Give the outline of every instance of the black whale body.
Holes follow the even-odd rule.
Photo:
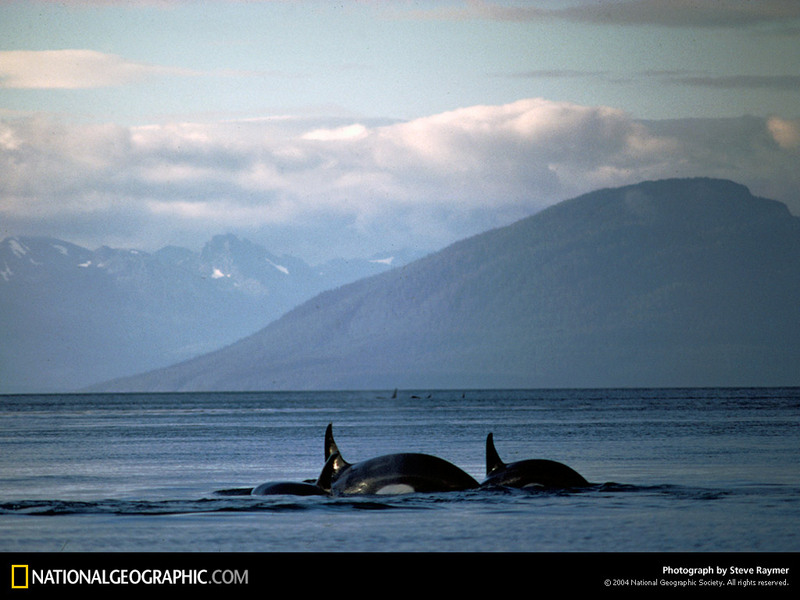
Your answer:
[[[254,487],[225,489],[221,490],[216,490],[214,494],[225,496],[257,496],[280,495],[309,496],[328,495],[328,492],[320,487],[317,481],[312,479],[300,481],[269,481]],[[330,453],[328,450],[328,432],[326,432],[324,455],[326,461],[329,457]]]
[[[486,442],[486,479],[480,483],[481,487],[542,488],[554,489],[559,488],[572,488],[587,487],[592,485],[582,476],[573,469],[562,463],[545,459],[530,459],[506,464],[502,462],[495,448],[493,441],[493,434],[489,432]]]
[[[305,480],[300,482],[290,481],[276,481],[263,483],[252,489],[251,494],[255,496],[270,495],[284,495],[307,496],[328,495],[329,491],[321,486],[319,480]],[[330,423],[327,428],[324,443],[324,457],[327,462],[331,453],[331,445],[335,450],[335,444],[332,437],[332,426]]]
[[[215,490],[214,494],[220,496],[256,496],[279,495],[310,496],[317,495],[327,495],[327,492],[311,481],[296,482],[294,481],[269,481],[254,487],[235,488]]]
[[[326,431],[325,452],[327,460],[317,484],[334,496],[380,494],[396,494],[417,492],[424,493],[459,491],[478,488],[478,482],[458,467],[443,459],[432,455],[417,453],[401,453],[384,455],[353,464],[349,463],[343,459],[333,438],[331,424]]]
[[[333,437],[332,424],[328,424],[325,434],[324,449],[325,464],[317,480],[267,482],[255,487],[220,490],[216,493],[224,495],[251,495],[255,496],[278,495],[315,496],[328,495],[332,496],[446,492],[495,487],[560,489],[592,486],[584,477],[563,463],[544,459],[529,459],[506,464],[500,458],[495,448],[492,433],[488,434],[486,441],[486,479],[480,483],[454,464],[435,456],[419,453],[397,453],[380,456],[352,464],[344,460]]]
[[[289,495],[302,496],[327,495],[327,492],[314,483],[305,482],[283,481],[276,481],[263,483],[256,487],[251,491],[251,495],[257,496],[268,495]]]

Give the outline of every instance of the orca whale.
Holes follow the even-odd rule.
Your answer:
[[[263,483],[255,487],[235,488],[215,490],[213,494],[223,496],[250,496],[283,495],[308,496],[317,495],[327,495],[327,492],[314,483],[315,480],[307,480],[302,482],[286,481],[276,481]]]
[[[491,487],[498,486],[502,487],[523,488],[535,487],[544,488],[570,488],[591,486],[591,484],[578,473],[568,466],[558,462],[544,459],[530,459],[506,464],[502,462],[495,448],[493,440],[493,434],[489,432],[486,442],[486,479],[480,483],[481,487]]]
[[[314,483],[304,482],[282,481],[276,481],[274,482],[266,482],[252,489],[251,495],[255,496],[272,495],[294,495],[299,496],[328,495],[326,491]]]
[[[215,490],[212,494],[223,496],[249,496],[254,488],[250,487],[244,488],[234,488]]]
[[[331,423],[326,430],[325,445],[326,463],[317,482],[318,486],[334,496],[357,495],[379,495],[413,493],[430,493],[456,491],[479,488],[478,482],[458,467],[443,459],[432,455],[417,453],[401,453],[384,455],[353,464],[344,460],[334,440]]]
[[[266,482],[252,489],[251,495],[292,495],[301,496],[328,495],[329,491],[320,485],[320,479],[315,480],[305,480],[301,482],[286,481]],[[324,456],[326,463],[331,454],[338,450],[332,436],[332,424],[329,424],[326,430],[324,446]]]
[[[328,492],[319,486],[317,480],[311,479],[298,482],[292,481],[276,481],[266,482],[254,487],[217,490],[214,493],[218,495],[229,496],[255,496],[278,495],[312,496],[317,495],[328,495]],[[324,456],[326,462],[332,452],[329,448],[329,437],[335,450],[335,442],[332,441],[331,427],[330,423],[326,432]]]

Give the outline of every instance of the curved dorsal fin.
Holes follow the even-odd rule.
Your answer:
[[[493,434],[490,432],[487,437],[486,442],[486,472],[487,476],[497,469],[501,468],[505,466],[501,460],[495,448],[493,441]]]
[[[326,429],[325,436],[325,440],[324,455],[326,462],[332,454],[339,452],[338,448],[334,440],[332,430],[332,423],[329,423]]]
[[[317,486],[326,492],[330,493],[335,457],[339,454],[335,453],[333,455],[329,456],[316,482]]]
[[[316,482],[316,486],[329,493],[331,492],[332,483],[337,477],[340,472],[350,466],[341,456],[338,451],[334,451],[328,458]]]

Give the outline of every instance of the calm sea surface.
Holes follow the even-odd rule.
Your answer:
[[[800,552],[800,389],[775,389],[436,391],[364,392],[44,395],[0,396],[0,552],[101,552],[382,551],[673,552]],[[315,479],[323,466],[323,434],[329,422],[345,460],[355,462],[391,452],[424,452],[448,459],[480,481],[485,477],[485,438],[492,431],[499,454],[507,463],[534,457],[562,461],[599,485],[587,490],[567,492],[477,490],[445,494],[345,498],[220,496],[214,491],[256,485],[265,481]]]

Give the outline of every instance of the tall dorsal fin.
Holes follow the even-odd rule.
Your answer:
[[[330,494],[334,463],[336,457],[339,453],[334,453],[333,455],[329,456],[316,482],[317,486],[326,492]]]
[[[326,429],[325,436],[325,442],[324,453],[326,462],[332,454],[339,452],[338,448],[334,440],[332,429],[332,423],[329,423]]]
[[[486,442],[486,472],[487,476],[497,469],[501,468],[505,466],[501,460],[495,448],[493,441],[493,434],[490,432],[487,437]]]
[[[315,484],[327,493],[331,492],[332,483],[337,477],[340,472],[350,466],[341,456],[338,451],[334,451],[328,458]]]

